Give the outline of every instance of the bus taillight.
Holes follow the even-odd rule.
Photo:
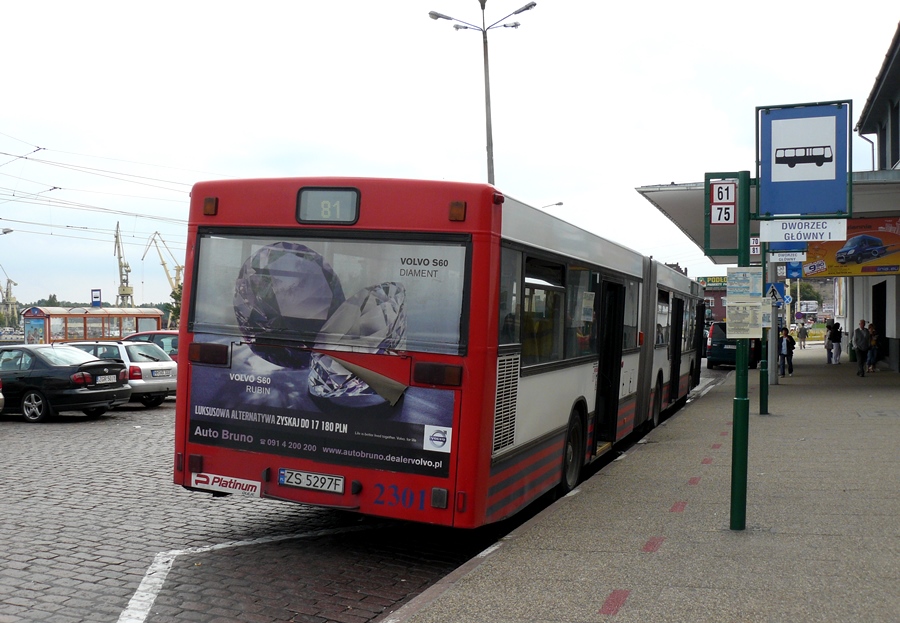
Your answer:
[[[188,352],[188,358],[190,362],[212,365],[227,365],[229,362],[229,350],[228,346],[223,344],[203,343],[194,342],[189,345]]]
[[[413,378],[416,383],[432,385],[460,386],[462,381],[462,366],[436,363],[415,363],[413,371]]]

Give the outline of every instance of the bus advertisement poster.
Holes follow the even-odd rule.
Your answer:
[[[371,239],[285,238],[256,235],[212,235],[200,237],[197,285],[191,324],[195,341],[226,344],[231,354],[229,367],[193,365],[191,374],[190,439],[194,442],[312,458],[318,461],[358,465],[447,477],[456,399],[454,390],[409,386],[409,359],[397,355],[411,351],[454,356],[463,350],[461,325],[466,257],[465,241],[427,238],[402,242]],[[223,305],[222,292],[234,293],[230,301]],[[353,363],[340,357],[351,352]]]
[[[190,407],[190,442],[311,459],[327,463],[343,464],[444,477],[449,474],[449,455],[452,439],[452,423],[455,404],[453,391],[409,386],[394,405],[375,393],[335,400],[319,398],[309,391],[309,375],[317,373],[312,366],[289,368],[274,366],[253,353],[248,346],[234,344],[231,368],[193,366]],[[310,353],[297,352],[298,359]]]

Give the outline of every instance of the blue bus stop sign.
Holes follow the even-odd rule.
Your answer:
[[[759,135],[759,163],[758,216],[790,216],[833,215],[837,217],[851,217],[849,158],[850,147],[849,124],[851,101],[818,104],[757,108]]]

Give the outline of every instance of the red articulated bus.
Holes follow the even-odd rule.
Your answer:
[[[180,342],[174,481],[188,489],[222,494],[235,493],[469,529],[507,518],[553,488],[566,492],[577,486],[583,468],[637,428],[654,426],[664,410],[682,404],[700,376],[703,300],[699,284],[664,265],[508,197],[486,184],[352,178],[294,178],[202,182],[192,189]]]

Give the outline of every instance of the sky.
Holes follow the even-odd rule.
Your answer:
[[[454,29],[449,21],[428,19],[431,10],[481,26],[481,7],[476,0],[229,1],[83,2],[33,0],[0,4],[0,58],[4,58],[0,111],[0,228],[13,231],[0,237],[0,283],[23,305],[54,295],[61,301],[90,302],[92,289],[100,289],[103,302],[115,303],[120,276],[114,236],[119,229],[135,304],[169,302],[168,274],[184,263],[189,192],[195,182],[212,179],[322,175],[381,177],[487,182],[483,45],[479,31]],[[565,220],[658,259],[686,267],[692,277],[725,274],[726,267],[712,264],[680,230],[634,190],[639,186],[702,181],[705,171],[755,170],[755,107],[851,99],[855,126],[900,20],[896,2],[870,0],[856,7],[837,2],[653,2],[609,3],[584,0],[538,0],[535,8],[509,19],[522,26],[488,31],[495,184],[505,194],[538,207],[563,202],[546,210]],[[488,26],[524,5],[525,0],[488,0],[485,13]],[[854,135],[854,170],[871,170],[871,146]]]

